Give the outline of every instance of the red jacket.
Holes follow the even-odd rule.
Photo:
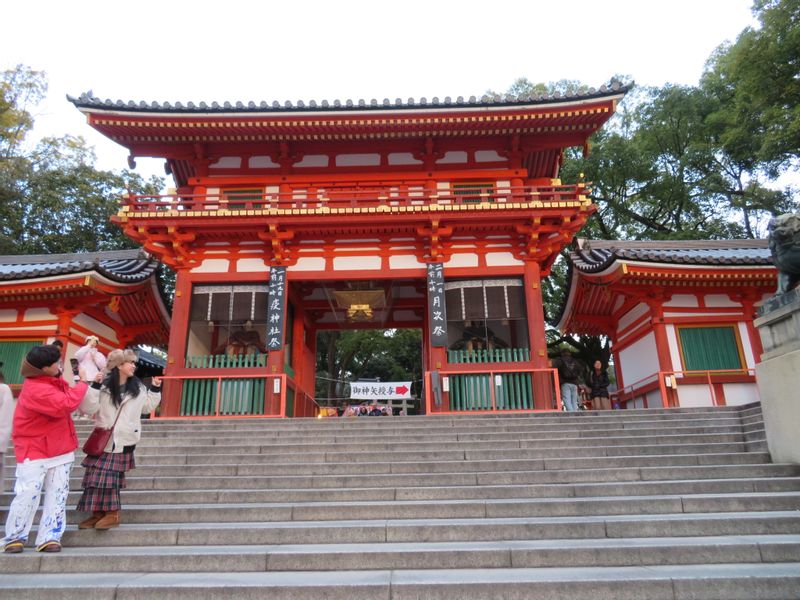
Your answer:
[[[48,376],[25,362],[21,373],[26,377],[18,399],[13,422],[13,439],[16,461],[20,463],[27,459],[33,460],[54,457],[74,451],[78,445],[78,440],[71,414],[80,404],[88,388],[88,384],[81,382],[71,388],[67,382],[59,377]]]

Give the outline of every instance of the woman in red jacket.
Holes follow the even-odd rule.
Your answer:
[[[78,407],[85,396],[88,386],[82,381],[71,388],[61,376],[61,355],[58,348],[48,345],[36,347],[29,351],[20,371],[25,378],[18,400],[13,421],[13,441],[17,465],[16,470],[15,496],[10,506],[5,527],[4,553],[22,552],[39,505],[43,488],[45,498],[36,541],[37,552],[60,552],[60,541],[66,526],[66,501],[69,490],[69,477],[78,441],[71,415]]]

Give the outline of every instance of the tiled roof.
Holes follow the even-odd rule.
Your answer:
[[[158,262],[139,249],[101,252],[41,255],[14,255],[0,256],[0,281],[28,279],[95,271],[111,280],[122,283],[137,283],[145,280],[153,274],[158,266]]]
[[[253,113],[276,112],[343,111],[383,110],[391,109],[452,108],[489,107],[545,104],[601,98],[627,92],[633,84],[623,84],[614,80],[609,86],[603,85],[599,89],[591,88],[568,95],[557,92],[550,94],[536,94],[522,97],[502,96],[498,98],[486,95],[479,98],[472,96],[465,98],[461,96],[454,99],[448,96],[442,99],[435,97],[429,100],[424,97],[417,100],[410,98],[405,102],[399,97],[392,101],[386,98],[381,101],[375,99],[341,100],[304,101],[240,102],[182,103],[111,100],[97,98],[91,90],[76,98],[68,95],[67,99],[77,107],[81,108],[150,113]]]
[[[664,241],[621,241],[587,240],[578,240],[579,250],[570,252],[570,263],[579,270],[586,273],[603,271],[616,261],[623,260],[670,264],[736,266],[771,265],[772,262],[767,240],[696,240]]]

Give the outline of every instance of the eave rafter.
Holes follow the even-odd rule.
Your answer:
[[[271,250],[271,255],[268,264],[275,265],[289,266],[295,264],[297,260],[297,256],[289,246],[290,242],[295,238],[295,231],[291,230],[281,229],[277,224],[269,223],[267,231],[257,231],[258,239],[268,244]]]
[[[156,257],[162,262],[174,269],[180,269],[191,268],[200,264],[201,260],[193,249],[193,244],[197,239],[197,234],[168,224],[161,224],[153,226],[140,224],[132,222],[127,219],[114,219],[123,226],[123,231],[132,239],[142,245],[145,250]]]
[[[429,225],[416,228],[416,236],[422,241],[424,248],[424,254],[420,258],[422,262],[434,262],[445,261],[449,259],[450,253],[446,248],[446,241],[453,233],[453,227],[449,226],[443,226],[438,219],[432,219]]]

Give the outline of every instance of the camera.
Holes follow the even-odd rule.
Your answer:
[[[79,369],[78,360],[74,358],[73,357],[70,361],[72,371],[73,375],[78,376],[79,374]]]

